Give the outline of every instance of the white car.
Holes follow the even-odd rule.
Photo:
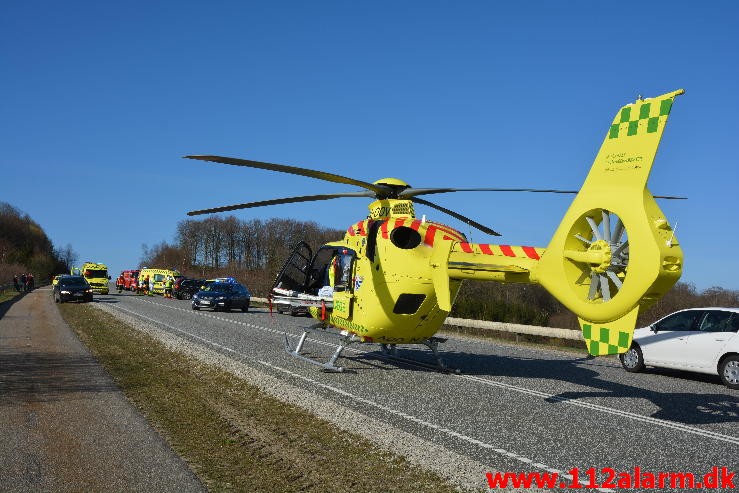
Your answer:
[[[724,384],[731,389],[739,389],[739,308],[724,308],[713,307],[682,310],[671,314],[647,327],[636,329],[630,349],[619,357],[625,370],[632,372],[638,372],[649,366],[684,370],[709,374],[718,374]]]

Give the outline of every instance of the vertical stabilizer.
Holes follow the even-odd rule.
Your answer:
[[[609,354],[627,351],[639,311],[656,301],[679,279],[682,267],[682,252],[671,227],[646,186],[658,147],[676,96],[684,93],[682,89],[655,98],[639,100],[620,109],[608,129],[602,146],[580,191],[575,198],[541,259],[534,274],[536,280],[579,317],[591,354]]]

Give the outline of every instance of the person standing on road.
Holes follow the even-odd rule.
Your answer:
[[[20,288],[18,276],[16,275],[13,276],[13,281],[14,289],[18,292],[20,292]]]
[[[174,282],[174,280],[172,276],[168,276],[165,282],[165,289],[164,293],[165,298],[173,299],[172,298],[172,290]]]
[[[21,284],[21,288],[25,293],[26,289],[26,285],[27,279],[26,274],[22,274],[20,280]]]
[[[149,296],[153,296],[154,294],[154,280],[149,276],[147,276],[147,295]]]

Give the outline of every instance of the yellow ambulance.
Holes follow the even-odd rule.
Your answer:
[[[106,264],[93,262],[86,262],[80,267],[75,267],[71,269],[71,275],[80,275],[84,277],[90,285],[95,293],[104,294],[109,294],[109,285],[108,285],[110,278]]]
[[[138,279],[141,284],[148,276],[153,282],[153,293],[164,294],[165,282],[168,277],[172,277],[175,281],[179,278],[184,276],[177,270],[144,267],[140,270]]]

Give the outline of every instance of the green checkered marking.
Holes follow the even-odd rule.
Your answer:
[[[630,119],[631,107],[627,107],[622,109],[620,122],[623,123],[630,121]]]
[[[637,109],[635,106],[629,106],[622,109],[618,118],[618,122],[611,125],[608,134],[608,139],[615,139],[622,135],[621,130],[621,124],[628,123],[625,128],[627,137],[639,134],[639,125],[644,119],[646,122],[646,133],[654,133],[658,131],[659,126],[659,116],[663,116],[669,115],[673,101],[671,98],[660,101],[659,114],[657,117],[650,117],[652,102],[644,103],[638,106],[638,111],[633,112],[635,116],[638,112],[638,119],[631,120],[632,112],[632,108]]]
[[[583,324],[583,335],[585,339],[590,339],[591,337],[592,326],[588,324]]]
[[[616,331],[618,335],[616,345],[610,343],[611,339],[610,334],[612,330],[606,327],[602,327],[599,329],[593,329],[592,325],[588,324],[582,324],[583,337],[586,341],[590,354],[597,355],[614,354],[618,354],[620,349],[629,347],[630,336],[628,332],[622,331]]]
[[[629,334],[625,332],[621,331],[619,331],[619,335],[618,344],[619,347],[628,347],[629,345]]]
[[[661,102],[660,109],[660,116],[664,116],[669,115],[671,108],[673,102],[672,99],[666,99]]]
[[[645,103],[640,106],[639,120],[640,119],[644,119],[649,118],[650,109],[651,107],[651,103]]]

